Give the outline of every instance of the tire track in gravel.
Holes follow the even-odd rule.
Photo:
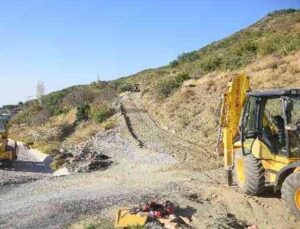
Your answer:
[[[181,166],[199,171],[204,170],[218,168],[220,164],[216,157],[210,154],[203,152],[203,149],[200,147],[190,143],[159,127],[155,121],[151,118],[144,108],[139,97],[139,93],[130,93],[123,96],[121,103],[121,109],[123,109],[126,114],[126,119],[128,119],[130,123],[129,130],[133,132],[137,139],[142,142],[144,147],[148,149],[156,151],[158,150],[162,150],[172,155],[176,158],[182,163],[178,166]],[[208,161],[211,163],[197,163],[197,161]]]
[[[128,129],[128,130],[133,138],[133,139],[137,141],[139,147],[141,148],[145,145],[144,144],[138,137],[135,133],[132,127],[132,124],[125,108],[124,107],[123,103],[121,101],[120,106],[121,114],[123,115],[126,125]]]

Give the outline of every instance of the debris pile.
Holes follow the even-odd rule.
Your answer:
[[[175,205],[171,201],[166,201],[165,204],[162,204],[154,202],[147,203],[143,205],[138,206],[131,209],[120,209],[117,214],[116,228],[128,227],[133,225],[138,226],[142,226],[147,229],[187,229],[191,228],[190,224],[190,220],[176,213]]]
[[[90,172],[98,170],[104,170],[108,168],[112,163],[112,160],[107,156],[101,152],[97,152],[97,151],[91,149],[88,145],[84,145],[83,147],[75,147],[75,149],[71,151],[63,150],[61,150],[59,154],[56,156],[56,160],[61,161],[63,162],[64,166],[66,166],[71,173],[81,173]]]

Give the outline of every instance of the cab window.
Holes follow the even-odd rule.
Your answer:
[[[282,100],[279,96],[278,98],[268,98],[265,100],[265,104],[262,116],[262,138],[265,144],[269,146],[272,150],[272,152],[276,154],[279,153],[286,153],[285,148],[285,135],[284,122],[283,107]]]

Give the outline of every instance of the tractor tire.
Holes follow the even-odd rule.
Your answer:
[[[237,183],[243,193],[245,193],[249,195],[259,195],[263,193],[265,189],[265,171],[262,165],[261,161],[256,158],[251,154],[243,155],[242,150],[240,150],[235,153],[235,155],[234,172]]]
[[[297,218],[295,219],[300,220],[300,172],[295,172],[297,173],[293,173],[287,177],[283,183],[281,191],[282,195],[282,197],[285,201],[288,208],[291,214],[292,214]]]

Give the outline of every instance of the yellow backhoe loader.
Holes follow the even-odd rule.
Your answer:
[[[2,165],[6,165],[17,159],[16,148],[16,144],[12,145],[9,145],[8,142],[8,128],[7,121],[4,117],[3,119],[0,115],[0,164]]]
[[[237,184],[244,193],[251,195],[261,195],[267,187],[273,188],[274,192],[281,191],[282,197],[286,202],[289,209],[296,218],[300,220],[300,89],[281,89],[262,91],[251,91],[249,77],[245,75],[236,75],[229,84],[227,92],[223,94],[220,119],[220,130],[218,146],[222,146],[223,150],[225,168],[227,172],[227,180],[229,185],[233,185],[233,173]]]

